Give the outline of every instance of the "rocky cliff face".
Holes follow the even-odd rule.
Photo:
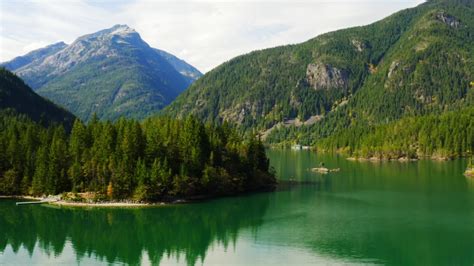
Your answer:
[[[327,89],[325,90],[340,88],[347,88],[349,77],[348,72],[342,69],[339,69],[328,64],[325,64],[321,62],[312,63],[307,66],[306,77],[307,81],[312,88],[318,90]]]
[[[435,15],[436,19],[442,22],[451,27],[455,28],[459,28],[461,25],[460,21],[456,18],[454,16],[450,15],[443,11],[439,12]]]

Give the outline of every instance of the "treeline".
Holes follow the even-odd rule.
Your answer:
[[[218,126],[204,125],[192,117],[182,120],[176,120],[168,118],[151,118],[142,123],[132,120],[121,119],[116,122],[102,122],[95,118],[86,125],[76,119],[70,134],[61,126],[45,128],[33,122],[24,116],[0,115],[0,194],[9,195],[32,195],[55,194],[71,191],[76,192],[92,191],[108,199],[133,199],[139,201],[149,201],[164,200],[180,197],[227,195],[274,187],[275,177],[269,170],[269,163],[262,142],[255,137],[244,137],[226,125]]]
[[[343,152],[356,157],[360,157],[364,158],[375,157],[382,159],[396,159],[401,157],[414,158],[428,156],[438,158],[450,158],[473,155],[474,147],[474,108],[465,108],[455,112],[448,112],[441,115],[432,115],[404,118],[398,121],[374,127],[356,126],[347,130],[341,131],[334,135],[316,142],[316,146],[318,150]]]

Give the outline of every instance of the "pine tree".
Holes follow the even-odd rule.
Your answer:
[[[138,185],[135,189],[134,198],[139,201],[149,201],[153,199],[155,195],[154,196],[154,191],[156,191],[156,189],[152,186],[151,179],[149,174],[150,174],[146,166],[144,161],[138,159],[137,164],[135,170],[135,177],[138,181]]]
[[[35,170],[32,182],[32,191],[34,195],[40,195],[46,193],[47,193],[46,183],[48,172],[48,164],[49,158],[48,153],[49,153],[48,149],[46,145],[43,145],[38,149],[36,157]]]
[[[54,130],[54,134],[52,139],[49,157],[48,181],[47,184],[49,193],[57,194],[61,192],[68,191],[70,190],[70,181],[67,175],[68,163],[68,156],[66,138],[65,132],[63,127],[58,127]]]

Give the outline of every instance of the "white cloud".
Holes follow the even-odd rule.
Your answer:
[[[296,1],[286,0],[234,1],[230,0],[212,1],[195,0],[181,1],[166,1],[138,0],[134,1],[116,0],[99,1],[95,0],[80,0],[24,1],[0,0],[0,61],[8,60],[40,46],[59,41],[71,42],[79,36],[118,24],[127,24],[138,31],[144,40],[154,47],[168,51],[182,58],[205,72],[233,57],[254,50],[304,41],[322,33],[337,29],[371,23],[401,9],[415,6],[424,0],[376,0]]]

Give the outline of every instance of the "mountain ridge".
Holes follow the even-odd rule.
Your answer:
[[[3,66],[8,69],[19,69],[24,66],[29,64],[36,60],[43,58],[56,52],[62,49],[67,46],[66,43],[65,43],[61,41],[47,46],[45,47],[34,50],[22,56],[20,56],[16,57],[9,61],[5,63],[3,63]]]
[[[459,0],[454,2],[446,1],[425,2],[417,7],[403,10],[370,25],[350,28],[323,34],[300,44],[283,46],[252,52],[235,58],[217,67],[200,79],[162,112],[172,116],[184,116],[192,114],[206,121],[218,123],[225,121],[234,123],[247,130],[257,130],[270,136],[271,141],[281,142],[288,140],[310,144],[320,138],[349,127],[357,121],[370,125],[396,120],[404,116],[440,112],[472,104],[474,96],[468,81],[473,79],[472,58],[474,42],[471,34],[473,25],[472,2]],[[427,69],[428,62],[436,67]]]
[[[164,57],[140,38],[139,33],[126,25],[116,25],[110,28],[78,37],[74,42],[57,50],[16,69],[10,69],[19,75],[28,84],[41,95],[46,97],[66,107],[86,121],[95,113],[102,119],[116,119],[121,116],[142,119],[157,112],[183,91],[202,74],[196,69],[183,61],[179,61],[179,68],[175,68],[177,57]],[[193,76],[183,75],[179,71],[185,67],[192,69]],[[8,61],[4,66],[12,66]]]

